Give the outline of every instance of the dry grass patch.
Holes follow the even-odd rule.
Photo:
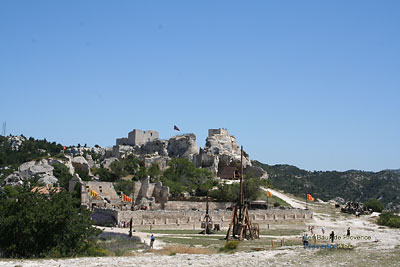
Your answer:
[[[169,246],[171,247],[161,249],[159,250],[152,250],[153,255],[154,254],[161,255],[167,255],[186,254],[214,254],[215,252],[216,251],[208,248],[193,247],[177,246]]]

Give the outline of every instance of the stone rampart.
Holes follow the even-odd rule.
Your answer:
[[[164,225],[168,226],[175,225],[199,225],[204,218],[205,212],[203,211],[168,211],[164,210],[152,211],[120,211],[103,209],[95,209],[95,213],[101,211],[102,215],[108,213],[119,221],[129,221],[132,217],[134,225],[157,225],[161,226]],[[281,221],[303,221],[313,219],[313,214],[310,210],[292,209],[285,210],[277,209],[270,209],[268,210],[250,210],[249,214],[253,222],[258,223],[261,225]],[[218,224],[221,220],[226,224],[230,222],[232,215],[232,211],[222,210],[211,210],[209,214],[214,222]]]
[[[203,212],[206,208],[206,202],[185,201],[168,201],[165,205],[165,210],[169,210],[167,211],[174,210],[189,210],[187,211],[194,210],[203,210]],[[228,207],[232,206],[232,202],[209,202],[209,210],[219,210],[223,209],[224,210]]]

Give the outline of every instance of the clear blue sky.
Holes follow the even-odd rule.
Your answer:
[[[133,128],[159,130],[161,138],[168,138],[175,134],[173,127],[174,123],[185,133],[196,133],[198,146],[204,146],[208,128],[226,127],[253,158],[269,164],[287,163],[309,170],[339,170],[358,169],[375,171],[388,168],[400,168],[400,1],[138,1],[4,1],[0,2],[0,122],[7,121],[7,134],[22,134],[65,144],[81,144],[111,146],[117,137],[124,137]]]

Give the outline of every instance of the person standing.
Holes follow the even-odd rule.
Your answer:
[[[309,242],[308,241],[308,236],[309,235],[305,234],[304,239],[303,243],[304,241],[304,247],[306,248],[307,247]]]
[[[153,249],[153,247],[155,239],[154,235],[152,233],[150,240],[150,249]]]
[[[333,230],[330,235],[331,242],[333,243],[334,241],[335,235]]]
[[[347,231],[347,235],[349,238],[350,234],[350,227],[348,227]]]

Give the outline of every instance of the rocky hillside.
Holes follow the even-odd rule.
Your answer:
[[[32,138],[27,139],[23,136],[14,136],[0,137],[0,185],[16,185],[21,184],[26,180],[33,179],[38,182],[50,185],[60,184],[66,186],[69,179],[74,175],[84,180],[116,181],[129,175],[139,179],[148,176],[158,176],[168,168],[168,164],[174,158],[187,159],[195,168],[209,169],[215,178],[219,168],[240,163],[240,149],[235,137],[230,135],[226,129],[210,129],[204,148],[198,149],[195,134],[187,134],[174,136],[167,140],[161,140],[157,138],[151,140],[147,140],[140,144],[136,145],[121,144],[119,138],[113,147],[102,148],[98,146],[90,147],[80,145],[68,147],[64,150],[62,145]],[[247,154],[244,158],[244,166],[251,168],[251,162]],[[260,168],[251,171],[262,177],[263,172]]]
[[[315,198],[319,198],[325,201],[339,197],[347,201],[360,201],[365,202],[371,198],[375,198],[381,201],[388,208],[400,209],[400,174],[392,171],[386,170],[378,172],[370,172],[351,170],[345,172],[329,171],[317,171],[311,172],[289,165],[269,165],[261,163],[257,161],[253,161],[253,165],[261,167],[268,172],[271,183],[277,188],[304,198],[307,193],[312,194]]]

